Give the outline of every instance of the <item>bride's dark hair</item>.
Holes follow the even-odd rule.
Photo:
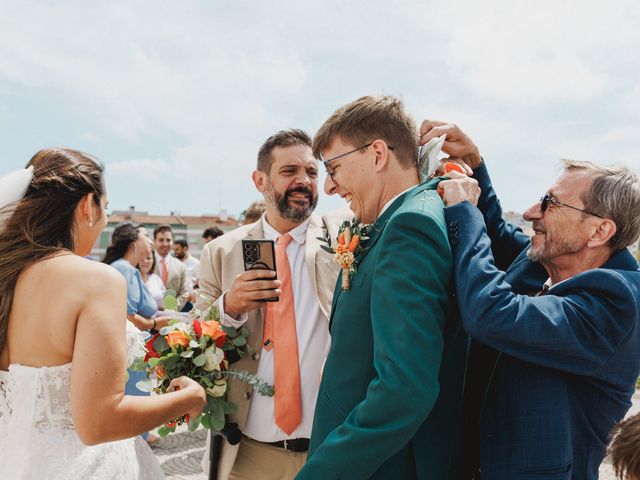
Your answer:
[[[24,196],[21,200],[6,207],[4,218],[8,217],[5,223],[0,225],[0,353],[4,350],[7,339],[8,323],[16,285],[20,274],[30,266],[59,252],[74,250],[74,225],[76,208],[81,199],[90,193],[94,193],[94,202],[98,207],[105,192],[103,177],[104,168],[97,160],[86,154],[75,150],[62,148],[40,150],[28,162],[27,167],[33,166],[33,179]]]

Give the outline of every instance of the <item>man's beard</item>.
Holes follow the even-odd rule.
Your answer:
[[[275,204],[280,214],[283,218],[297,222],[305,221],[311,215],[317,204],[318,198],[313,196],[312,192],[309,188],[303,187],[298,187],[289,189],[282,195],[275,191],[271,183],[269,181],[267,189],[267,195],[270,201]],[[290,204],[289,199],[293,193],[302,193],[307,195],[308,205],[305,207]]]
[[[574,242],[570,242],[566,240],[562,240],[557,243],[549,245],[545,244],[534,252],[530,247],[526,254],[528,259],[533,262],[537,262],[543,264],[549,264],[553,259],[562,255],[572,254],[579,251],[579,247]]]

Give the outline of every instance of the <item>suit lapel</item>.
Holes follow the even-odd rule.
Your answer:
[[[356,257],[356,261],[361,262],[367,254],[377,242],[385,228],[389,220],[405,201],[405,200],[418,194],[428,189],[434,189],[437,182],[432,181],[418,185],[410,190],[402,194],[392,202],[392,203],[375,222],[369,234],[369,238],[364,245],[364,250]]]
[[[262,217],[261,219],[254,223],[250,229],[248,230],[245,238],[250,239],[264,239],[264,231],[262,221]]]
[[[316,238],[322,236],[322,221],[316,214],[311,214],[306,234],[305,247],[305,262],[309,272],[314,292],[323,313],[327,316],[327,312],[324,310],[324,306],[320,300],[320,296],[318,290],[316,258],[319,249],[320,241]]]
[[[391,204],[376,221],[373,225],[368,235],[368,240],[363,244],[364,250],[355,258],[359,265],[366,256],[373,248],[381,236],[388,222],[393,215],[407,199],[429,189],[434,189],[438,184],[440,179],[435,179],[416,186],[410,190],[402,194],[397,198]],[[334,293],[331,310],[331,314],[329,328],[331,329],[334,315],[336,311],[336,305],[339,298],[342,293],[341,284],[341,273],[338,277]]]

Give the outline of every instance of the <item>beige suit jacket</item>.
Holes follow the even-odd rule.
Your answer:
[[[200,291],[216,300],[226,291],[229,290],[236,276],[244,271],[241,239],[264,239],[262,222],[258,222],[240,227],[206,244],[201,254]],[[351,211],[344,209],[321,216],[312,214],[306,235],[305,250],[305,260],[320,307],[327,319],[329,318],[333,293],[340,267],[333,261],[332,255],[320,249],[321,242],[316,238],[324,236],[324,227],[328,230],[331,239],[336,239],[339,226],[344,220],[352,217]],[[246,357],[234,364],[233,368],[239,371],[246,370],[255,374],[257,371],[263,331],[263,308],[248,312],[248,319],[245,325],[250,329],[249,342],[255,354]],[[227,400],[239,405],[236,414],[230,416],[230,421],[238,423],[240,429],[244,430],[253,391],[251,386],[237,381],[230,381]],[[238,451],[238,445],[232,446],[223,440],[218,472],[218,480],[226,480],[230,473]],[[209,468],[209,443],[207,442],[206,454],[203,460],[203,467],[206,473]]]
[[[186,280],[186,267],[184,263],[178,259],[170,255],[167,256],[168,266],[168,277],[166,287],[169,290],[174,290],[177,296],[179,310],[185,303],[188,296]],[[155,272],[162,279],[162,273],[160,261],[160,257],[158,255],[157,258]]]

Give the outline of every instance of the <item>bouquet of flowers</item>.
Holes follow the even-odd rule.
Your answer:
[[[159,436],[165,436],[174,431],[177,425],[188,423],[189,431],[194,431],[201,425],[205,428],[222,432],[225,426],[225,414],[234,413],[237,409],[236,404],[224,400],[228,385],[227,380],[234,378],[248,383],[263,396],[273,396],[274,388],[257,377],[245,371],[238,372],[229,369],[229,365],[250,353],[250,349],[247,343],[248,328],[237,329],[221,326],[217,308],[207,299],[201,298],[200,305],[206,305],[203,309],[193,308],[191,321],[185,322],[173,319],[168,326],[163,328],[146,341],[146,355],[135,362],[132,368],[147,371],[147,379],[137,382],[137,387],[143,391],[154,391],[158,393],[166,393],[172,379],[184,375],[194,380],[204,387],[207,393],[207,403],[201,415],[196,418],[191,418],[187,415],[176,419],[158,429]],[[170,310],[175,308],[177,301],[173,295],[165,296],[165,309]],[[154,373],[157,377],[157,385],[148,377]]]
[[[325,237],[317,237],[328,245],[321,245],[322,249],[334,255],[334,261],[340,265],[342,269],[342,282],[341,286],[343,291],[349,290],[351,277],[357,272],[357,263],[354,257],[364,250],[362,242],[368,239],[367,234],[367,227],[361,226],[358,220],[354,218],[351,221],[345,220],[338,230],[337,245],[333,247],[327,231]]]

